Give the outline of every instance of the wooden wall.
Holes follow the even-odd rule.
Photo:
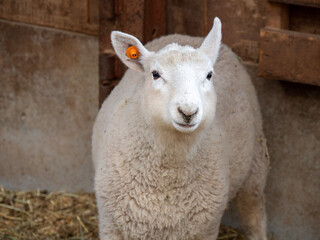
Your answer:
[[[0,19],[4,19],[13,21],[56,28],[93,35],[98,35],[99,31],[99,0],[79,0],[75,1],[71,0],[8,0],[6,1],[0,1]]]
[[[272,11],[266,14],[267,21],[265,28],[260,29],[259,72],[259,76],[270,79],[283,80],[320,86],[320,8],[320,0],[270,0],[270,2],[275,2]]]
[[[229,46],[243,61],[259,65],[259,75],[267,78],[291,81],[316,85],[320,85],[320,61],[319,50],[320,14],[320,0],[266,0],[262,1],[236,0],[200,0],[196,1],[192,0],[133,0],[129,1],[119,0],[100,0],[100,104],[102,102],[119,80],[126,69],[115,55],[110,42],[110,34],[112,30],[120,30],[136,36],[144,43],[162,35],[177,33],[195,36],[205,36],[211,28],[214,17],[217,16],[222,20],[223,42]],[[280,39],[270,39],[266,27],[276,28]],[[312,67],[308,66],[310,62],[314,63]],[[307,53],[304,46],[308,46]],[[278,64],[274,64],[275,60]]]
[[[319,85],[320,66],[318,47],[320,28],[320,0],[287,0],[243,1],[230,0],[227,5],[224,0],[133,0],[129,1],[118,0],[8,0],[0,2],[0,19],[56,28],[93,35],[99,35],[99,67],[100,71],[99,78],[99,102],[101,103],[117,83],[126,69],[115,55],[110,42],[110,34],[112,30],[119,30],[135,35],[144,43],[162,35],[176,33],[186,34],[194,36],[205,36],[211,28],[213,19],[217,15],[223,22],[223,41],[245,61],[255,64],[259,64],[259,75],[267,78],[301,82],[310,84]],[[282,47],[277,43],[273,45],[267,30],[259,30],[265,27],[272,27],[285,32],[278,31],[278,35],[288,39],[292,36],[298,36],[305,39],[300,46],[297,40],[290,40],[296,50],[307,44],[312,50],[300,57],[304,50],[298,51],[288,50],[286,54],[282,54]],[[282,65],[293,59],[298,59],[286,67]],[[313,69],[307,68],[309,62],[315,62]],[[273,65],[273,59],[278,59],[282,64]],[[289,40],[283,40],[282,45],[287,46]],[[287,32],[288,30],[297,32],[298,34]],[[274,54],[270,58],[271,50]]]
[[[100,0],[100,31],[99,40],[100,44],[99,53],[99,102],[101,104],[121,78],[126,68],[120,61],[116,55],[111,45],[110,33],[114,30],[119,30],[134,35],[144,43],[167,33],[166,28],[166,1],[160,0],[133,0],[129,1],[121,0],[116,0],[112,1],[108,0]]]

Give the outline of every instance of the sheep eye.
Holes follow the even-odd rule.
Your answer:
[[[206,80],[210,80],[212,77],[212,72],[209,72],[206,78],[208,79]]]
[[[153,71],[152,73],[154,80],[156,80],[161,77],[159,73],[157,71]]]

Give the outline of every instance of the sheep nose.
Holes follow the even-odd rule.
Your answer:
[[[186,123],[192,122],[190,121],[195,117],[198,112],[198,107],[195,111],[189,112],[191,111],[182,110],[179,106],[178,111],[181,115]]]

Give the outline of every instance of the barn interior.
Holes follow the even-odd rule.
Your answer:
[[[12,190],[25,190],[44,189],[50,191],[93,192],[93,172],[91,158],[91,136],[93,123],[100,105],[116,85],[126,69],[116,57],[110,42],[110,31],[119,30],[136,36],[144,43],[164,35],[177,33],[204,37],[210,29],[215,15],[221,19],[223,42],[238,54],[252,78],[260,104],[270,157],[271,165],[266,191],[266,202],[270,235],[274,240],[287,239],[319,239],[320,205],[320,15],[320,0],[203,0],[199,1],[185,0],[134,0],[130,1],[118,0],[32,0],[0,1],[0,185]],[[228,225],[238,226],[236,211],[231,207],[222,221]]]

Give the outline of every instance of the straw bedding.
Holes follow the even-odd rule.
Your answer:
[[[27,192],[6,190],[0,186],[0,239],[25,240],[46,240],[61,239],[98,240],[97,211],[94,194],[82,193],[77,194],[62,192],[31,191]],[[218,240],[245,240],[244,236],[237,230],[225,226],[221,226],[219,234]]]

